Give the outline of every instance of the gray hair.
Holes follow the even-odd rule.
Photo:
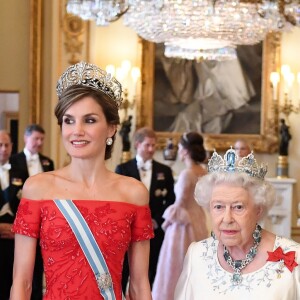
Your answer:
[[[244,173],[235,173],[215,172],[206,175],[200,178],[196,185],[195,190],[195,199],[198,204],[203,207],[209,210],[212,192],[215,187],[220,184],[227,184],[233,186],[242,187],[250,193],[255,204],[262,209],[262,214],[261,212],[260,218],[261,220],[265,216],[268,211],[272,206],[275,200],[275,190],[273,186],[268,182],[250,176]]]
[[[43,127],[38,124],[31,124],[27,126],[24,133],[25,136],[31,136],[32,133],[36,131],[37,132],[42,133],[40,134],[45,134],[45,129],[44,131]]]

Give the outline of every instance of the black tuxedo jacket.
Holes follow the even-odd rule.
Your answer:
[[[159,226],[154,231],[156,236],[150,240],[149,280],[152,287],[152,285],[155,277],[157,264],[160,250],[164,237],[164,232],[161,226],[163,222],[163,218],[162,217],[165,210],[169,205],[173,204],[175,200],[174,187],[174,181],[171,168],[154,160],[152,162],[152,177],[151,179],[149,195],[150,199],[149,204],[152,217]],[[119,174],[131,177],[141,181],[136,159],[135,158],[127,162],[117,166],[115,172]],[[122,277],[122,287],[124,292],[129,274],[129,268],[128,261],[127,258],[124,262]]]
[[[1,274],[0,295],[0,299],[9,299],[10,290],[12,283],[13,272],[14,250],[14,239],[7,239],[0,236],[0,266]],[[2,190],[0,184],[0,209],[2,209],[3,205],[7,203],[9,204],[11,210],[14,214],[14,216],[7,213],[1,216],[0,217],[0,223],[6,223],[13,224],[19,203],[19,199],[22,186],[23,182],[19,174],[15,170],[11,169],[8,171],[9,179],[9,184],[6,189]]]
[[[12,169],[16,170],[20,173],[22,174],[23,184],[29,176],[29,175],[25,153],[22,151],[12,156],[11,159]],[[52,160],[46,156],[43,155],[39,153],[39,158],[44,172],[51,171],[55,170],[54,169],[54,164]]]
[[[9,171],[9,186],[4,190],[1,189],[0,196],[0,209],[7,201],[9,204],[11,209],[15,216],[19,204],[20,198],[21,189],[24,183],[21,173],[15,169],[11,168]],[[3,223],[13,223],[14,219],[14,217],[9,215],[5,215],[0,217],[0,222]]]
[[[174,180],[171,168],[154,160],[152,162],[152,176],[150,186],[150,202],[149,202],[152,218],[156,221],[160,228],[163,221],[162,216],[165,210],[169,205],[173,204],[175,200],[174,187]],[[125,163],[123,163],[117,166],[115,172],[119,174],[135,178],[140,181],[141,180],[137,166],[137,162],[135,158]]]

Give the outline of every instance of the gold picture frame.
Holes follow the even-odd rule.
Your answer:
[[[42,85],[41,75],[42,73],[42,32],[43,28],[42,24],[43,16],[43,0],[30,0],[30,49],[29,66],[30,70],[29,77],[29,108],[30,106],[29,115],[29,123],[41,123],[41,107]]]
[[[242,138],[248,140],[256,152],[272,153],[276,152],[278,147],[278,116],[277,109],[272,102],[272,92],[269,80],[270,73],[277,70],[280,63],[280,34],[269,34],[263,43],[263,50],[262,59],[263,63],[261,93],[261,119],[260,134],[203,134],[205,142],[205,146],[207,150],[224,150],[232,145],[237,138]],[[141,87],[141,98],[137,105],[137,127],[148,126],[153,127],[153,114],[154,110],[153,105],[154,93],[155,49],[155,44],[141,39],[142,47],[142,70]],[[157,132],[158,142],[158,146],[160,149],[164,147],[168,138],[172,138],[177,144],[182,132],[167,132]]]

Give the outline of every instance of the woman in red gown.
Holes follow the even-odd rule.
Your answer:
[[[14,225],[15,239],[15,259],[13,284],[11,292],[11,300],[30,299],[33,268],[37,239],[40,238],[46,281],[46,290],[43,299],[68,300],[89,300],[104,299],[97,284],[93,271],[70,226],[53,200],[58,199],[62,200],[71,199],[87,223],[103,255],[111,277],[113,292],[116,300],[122,299],[121,278],[124,253],[129,250],[130,272],[130,283],[129,292],[131,300],[150,300],[151,296],[148,275],[149,239],[153,237],[153,232],[150,211],[148,205],[148,191],[140,182],[132,178],[119,175],[107,170],[104,161],[110,157],[119,121],[118,108],[121,102],[121,86],[116,80],[94,65],[82,62],[68,68],[58,81],[57,92],[59,99],[55,112],[61,130],[64,147],[71,158],[70,164],[52,172],[42,173],[29,178],[24,185],[22,197]]]

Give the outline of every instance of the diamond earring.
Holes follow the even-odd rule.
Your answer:
[[[106,144],[109,146],[112,145],[113,141],[114,140],[110,137],[109,136],[106,140]]]

